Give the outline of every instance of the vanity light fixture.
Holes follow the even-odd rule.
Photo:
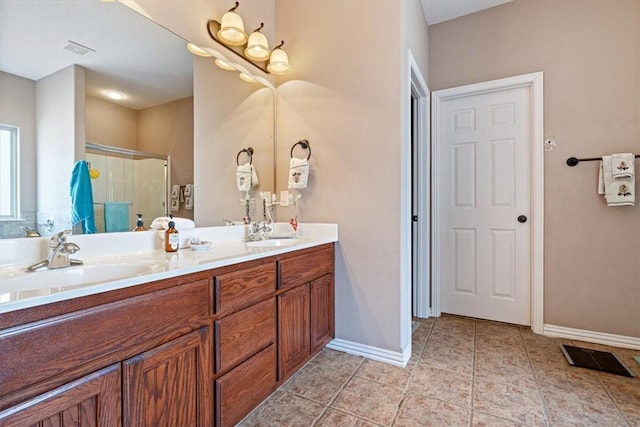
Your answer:
[[[203,57],[212,57],[213,55],[196,45],[192,43],[187,43],[187,48],[192,54]]]
[[[260,27],[253,31],[250,35],[248,39],[247,46],[244,52],[247,57],[252,60],[257,61],[265,61],[269,59],[271,53],[268,47],[268,42],[266,36],[259,31],[264,27],[264,23],[260,23]]]
[[[284,41],[280,41],[282,42],[277,46],[274,49],[271,53],[269,63],[267,67],[268,71],[274,74],[283,74],[290,71],[291,67],[290,67],[287,54],[282,48]]]
[[[214,62],[219,68],[229,71],[233,71],[236,69],[235,68],[225,61],[219,58],[216,58]]]
[[[282,48],[284,41],[270,52],[266,36],[261,31],[265,24],[263,23],[247,37],[244,31],[244,25],[240,16],[234,12],[239,7],[239,2],[235,1],[235,6],[223,15],[221,23],[215,20],[209,20],[207,23],[207,30],[211,38],[220,44],[224,47],[253,65],[264,73],[283,74],[287,72],[291,69],[286,52]]]
[[[253,77],[246,73],[242,72],[240,72],[239,75],[240,79],[241,79],[246,82],[252,83],[256,83],[256,81]]]
[[[217,33],[218,38],[224,43],[231,46],[243,46],[247,41],[247,35],[244,30],[244,25],[242,19],[235,11],[239,7],[239,3],[237,0],[234,5],[228,12],[223,15],[219,31]]]

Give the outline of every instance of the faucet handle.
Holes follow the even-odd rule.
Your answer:
[[[63,230],[53,235],[50,240],[49,245],[50,248],[55,248],[61,244],[66,242],[66,236],[71,234],[73,232],[70,230]]]

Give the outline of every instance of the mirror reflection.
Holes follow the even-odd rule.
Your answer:
[[[2,0],[0,4],[0,124],[12,126],[19,130],[19,158],[12,167],[17,172],[7,180],[0,177],[3,192],[17,182],[16,210],[5,215],[4,202],[0,222],[0,237],[19,237],[25,235],[22,227],[35,228],[43,237],[70,227],[69,182],[73,163],[84,158],[98,166],[86,143],[171,157],[171,164],[167,166],[167,178],[172,185],[193,185],[199,198],[191,210],[182,201],[171,214],[194,219],[194,211],[204,225],[221,225],[222,217],[235,216],[237,201],[234,174],[220,174],[233,165],[235,153],[249,144],[255,147],[264,177],[273,176],[273,96],[255,85],[250,88],[238,78],[218,69],[210,58],[195,58],[201,70],[200,82],[194,82],[194,57],[185,49],[186,41],[120,3],[95,0],[71,0],[63,2],[40,0]],[[156,216],[156,211],[141,212],[120,192],[99,188],[97,178],[93,197],[99,203],[130,203],[129,226],[134,227],[137,213],[142,213],[148,226]],[[142,188],[136,183],[136,190],[163,206],[164,214],[170,211],[171,189]],[[195,168],[202,171],[194,179],[194,116],[202,122],[197,151],[207,156]],[[247,111],[266,116],[252,119],[250,132],[239,132],[229,123],[238,123],[237,114],[246,116]],[[107,90],[119,91],[124,97],[116,102],[107,97]],[[115,170],[106,173],[99,169],[101,178],[112,172],[114,181],[126,179]],[[97,207],[96,218],[99,229],[104,231],[104,219]],[[193,83],[202,89],[200,99],[194,103]],[[215,90],[215,96],[207,98],[208,90]],[[131,168],[119,165],[118,171]],[[265,185],[273,186],[271,179]]]

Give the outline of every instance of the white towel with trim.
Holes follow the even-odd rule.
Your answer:
[[[635,161],[635,157],[633,153],[615,153],[611,154],[612,170],[612,175],[614,179],[629,178],[634,178]]]
[[[150,227],[157,230],[164,230],[168,229],[168,225],[170,221],[173,221],[176,229],[180,231],[183,230],[188,230],[195,229],[195,222],[187,218],[182,218],[174,217],[172,220],[168,217],[159,217],[154,219]]]
[[[184,191],[185,201],[185,209],[189,210],[193,210],[194,206],[194,195],[193,184],[187,184],[185,187]]]
[[[246,163],[246,164],[238,166],[236,170],[236,180],[238,191],[248,191],[252,188],[259,184],[259,181],[256,170],[251,163]]]
[[[612,156],[603,156],[600,166],[599,171],[598,193],[603,194],[607,202],[608,206],[635,206],[635,177],[614,178],[613,165],[618,163],[612,162]]]
[[[290,163],[290,167],[288,185],[288,189],[303,189],[307,187],[308,180],[309,174],[309,164],[307,159],[291,158]]]

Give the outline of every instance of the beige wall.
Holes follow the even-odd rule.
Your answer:
[[[31,80],[0,71],[0,123],[19,127],[20,137],[20,199],[21,211],[36,212],[36,170],[34,166],[36,162],[36,111],[35,82]]]
[[[119,104],[95,97],[87,96],[86,101],[86,126],[87,134],[86,138],[87,142],[100,144],[114,147],[138,150],[138,119],[138,111],[118,105]]]
[[[262,220],[263,211],[259,195],[259,191],[274,191],[273,128],[273,91],[255,83],[246,83],[239,79],[237,72],[224,71],[220,69],[208,58],[195,58],[194,69],[195,140],[194,146],[196,193],[195,221],[200,226],[212,226],[223,225],[223,219],[241,221],[246,211],[239,201],[246,195],[238,191],[236,184],[237,153],[244,148],[250,147],[254,148],[253,163],[258,175],[259,185],[252,190],[250,196],[256,199],[251,206],[251,217],[255,220]],[[248,157],[243,153],[238,159],[242,165],[248,161]]]
[[[194,184],[194,127],[193,96],[183,99],[138,111],[138,129],[139,133],[138,150],[151,153],[171,156],[171,185],[179,185]],[[193,210],[185,210],[185,205],[181,203],[179,211],[173,212],[174,216],[193,219]]]
[[[544,323],[549,324],[640,338],[640,197],[636,196],[636,207],[607,207],[602,197],[596,193],[598,163],[584,163],[570,169],[565,163],[567,157],[595,157],[614,152],[640,152],[640,3],[636,0],[516,0],[508,4],[430,27],[430,89],[435,90],[537,71],[544,71],[545,136],[557,140],[557,148],[545,154],[545,254]]]
[[[400,229],[401,149],[402,128],[401,106],[406,98],[402,93],[401,19],[402,2],[352,1],[318,1],[278,0],[277,5],[278,38],[287,40],[287,48],[293,69],[278,85],[277,156],[277,190],[286,190],[290,146],[302,138],[309,139],[312,149],[309,186],[303,192],[297,219],[303,222],[332,222],[340,224],[340,236],[336,259],[336,338],[397,352],[402,351],[405,343],[401,336],[401,318]],[[287,220],[292,211],[280,210],[280,220]]]

